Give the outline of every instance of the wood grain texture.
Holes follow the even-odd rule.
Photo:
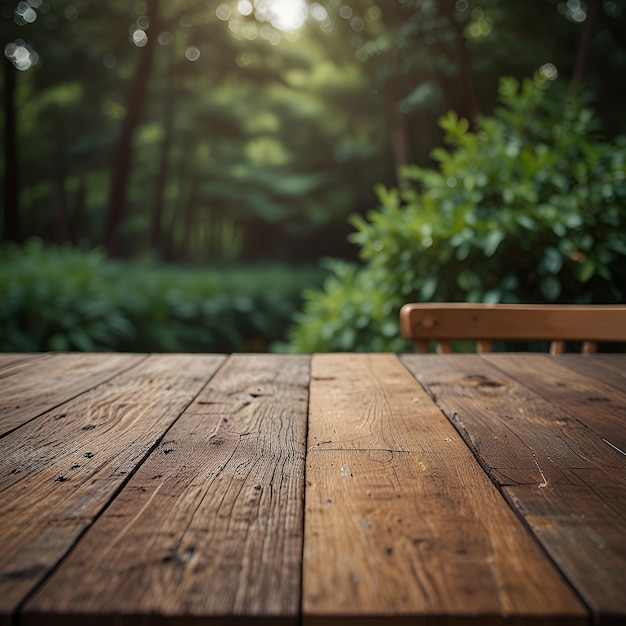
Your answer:
[[[529,389],[556,405],[593,431],[602,442],[621,451],[626,462],[626,378],[620,389],[572,370],[560,362],[548,357],[541,359],[533,355],[519,355],[514,359],[502,358],[506,355],[491,355],[484,358]],[[597,361],[598,369],[602,370],[602,359],[597,359],[587,356],[587,360]]]
[[[399,623],[430,624],[586,624],[586,612],[482,470],[464,442],[419,385],[393,355],[315,355],[312,364],[307,464],[303,585],[303,624],[387,624],[392,615]]]
[[[469,339],[478,340],[527,340],[596,341],[619,342],[626,341],[626,305],[547,305],[463,303],[415,303],[403,305],[400,314],[400,323],[403,336],[412,341]]]
[[[26,367],[13,368],[0,372],[0,436],[12,431],[34,418],[131,367],[142,361],[146,355],[109,355],[104,360],[101,354],[80,354],[59,354],[51,358],[44,358],[30,362]]]
[[[605,384],[609,384],[621,390],[626,390],[626,355],[618,354],[596,354],[591,359],[586,356],[569,354],[567,355],[556,355],[552,357],[554,361],[566,366],[582,374],[586,377],[599,381]]]
[[[223,361],[223,357],[170,355],[149,357],[132,369],[62,405],[3,438],[1,442],[0,471],[0,616],[7,620],[20,604],[66,554],[83,531],[91,524],[173,423],[195,397]],[[98,361],[103,372],[110,359],[119,365],[129,362],[100,354]]]
[[[304,466],[309,370],[309,356],[233,356],[197,398],[64,563],[26,606],[21,624],[80,623],[85,615],[98,622],[106,623],[107,616],[117,615],[115,624],[145,624],[298,623],[300,601],[300,576],[303,526]]]
[[[623,583],[626,578],[626,534],[624,530],[626,499],[625,456],[604,442],[600,433],[588,425],[595,422],[601,433],[611,411],[616,416],[617,430],[625,428],[619,407],[624,405],[626,398],[613,387],[588,379],[559,364],[560,359],[545,355],[491,355],[487,357],[464,355],[437,357],[406,355],[402,360],[425,387],[473,450],[483,466],[536,535],[546,550],[593,611],[597,623],[607,624],[626,620],[626,599]],[[597,392],[608,395],[604,404],[612,408],[605,412],[596,408],[596,402],[582,401],[583,396]]]
[[[44,359],[50,356],[46,354],[30,353],[0,353],[0,369],[13,367],[17,365],[26,364],[35,360]]]

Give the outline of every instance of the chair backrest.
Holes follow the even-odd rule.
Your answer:
[[[428,352],[429,341],[435,340],[438,352],[452,352],[451,340],[476,340],[478,352],[492,352],[492,340],[543,340],[551,342],[550,353],[563,353],[566,341],[583,342],[582,353],[595,353],[597,342],[626,342],[626,306],[620,305],[518,305],[451,303],[420,303],[404,305],[400,313],[400,323],[403,337],[414,342],[419,352]]]

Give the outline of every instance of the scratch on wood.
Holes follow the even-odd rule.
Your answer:
[[[396,468],[392,465],[391,468],[396,481],[399,487],[400,485],[401,487],[401,482],[399,476],[398,476]]]
[[[602,441],[603,441],[617,451],[623,455],[626,456],[626,452],[623,451],[613,444],[607,440],[606,439],[602,439]]]
[[[543,481],[544,482],[542,482],[538,484],[538,488],[542,488],[547,486],[548,485],[547,480],[543,472],[538,463],[536,456],[537,455],[533,452],[532,454],[533,460],[540,474]]]
[[[129,522],[118,534],[110,543],[107,550],[108,552],[114,545],[120,541],[149,506],[161,488],[165,484],[162,481],[153,492],[145,503],[133,518]]]
[[[345,463],[341,468],[341,477],[346,478],[353,478],[353,474],[352,473],[349,466]]]

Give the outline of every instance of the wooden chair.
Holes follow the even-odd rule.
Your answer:
[[[446,303],[404,304],[400,313],[400,323],[403,337],[414,342],[418,352],[428,352],[429,341],[434,340],[437,346],[437,351],[443,353],[452,352],[451,340],[476,340],[477,352],[492,352],[492,340],[551,341],[550,352],[556,354],[564,352],[566,341],[582,342],[582,353],[595,353],[598,342],[626,342],[626,305],[523,305]]]

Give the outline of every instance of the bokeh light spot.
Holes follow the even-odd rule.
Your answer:
[[[369,20],[376,21],[380,20],[382,16],[382,12],[380,8],[376,5],[375,5],[371,7],[370,7],[367,12],[367,16]]]
[[[27,46],[23,40],[19,39],[9,43],[5,46],[4,51],[5,57],[12,63],[14,67],[20,71],[25,71],[36,65],[39,59],[39,55],[28,45]]]
[[[546,63],[540,67],[540,71],[543,76],[547,79],[552,81],[558,78],[558,69],[554,64],[550,63]]]
[[[169,46],[173,44],[174,38],[173,34],[168,31],[164,31],[158,34],[157,40],[160,45],[165,46]]]
[[[23,2],[19,2],[15,10],[16,17],[18,18],[18,23],[33,23],[37,18],[37,14],[28,2],[21,1]]]
[[[356,32],[360,32],[364,29],[365,25],[363,19],[359,17],[356,17],[351,20],[350,25],[352,29]]]
[[[259,33],[258,27],[256,23],[251,22],[244,24],[243,29],[243,34],[245,38],[250,41],[254,40],[258,37]]]
[[[150,22],[150,21],[147,15],[142,15],[137,18],[136,22],[138,27],[142,30],[146,30],[149,28]]]
[[[220,4],[216,10],[216,15],[221,21],[226,21],[230,18],[232,13],[231,9],[228,5],[224,4]]]
[[[285,32],[295,31],[301,28],[304,24],[306,20],[308,10],[307,3],[303,0],[256,0],[255,4],[256,14],[258,19],[270,22],[275,28]]]
[[[323,6],[315,2],[310,5],[309,11],[312,17],[318,22],[322,22],[328,18],[328,12]]]
[[[334,26],[333,21],[329,18],[325,19],[320,25],[321,30],[326,33],[330,33],[334,30]]]
[[[339,12],[340,16],[345,19],[349,19],[353,16],[353,11],[351,7],[347,5],[343,5],[340,9]]]
[[[133,32],[132,36],[132,40],[134,44],[138,47],[143,47],[147,44],[148,40],[148,35],[142,29],[138,29]]]
[[[236,57],[235,61],[238,66],[242,68],[249,66],[252,62],[253,58],[251,53],[247,52],[243,52]]]
[[[560,2],[558,6],[558,11],[571,21],[578,23],[581,23],[585,21],[587,17],[586,6],[581,0],[567,0],[567,2]]]
[[[265,24],[261,27],[260,32],[260,34],[262,38],[266,40],[270,40],[275,31],[273,29],[270,25],[266,24]]]
[[[195,46],[189,46],[185,51],[185,56],[188,60],[193,62],[198,60],[200,56],[200,50]]]
[[[247,16],[251,15],[253,11],[253,7],[252,3],[248,0],[240,0],[237,5],[237,10],[241,16]]]

